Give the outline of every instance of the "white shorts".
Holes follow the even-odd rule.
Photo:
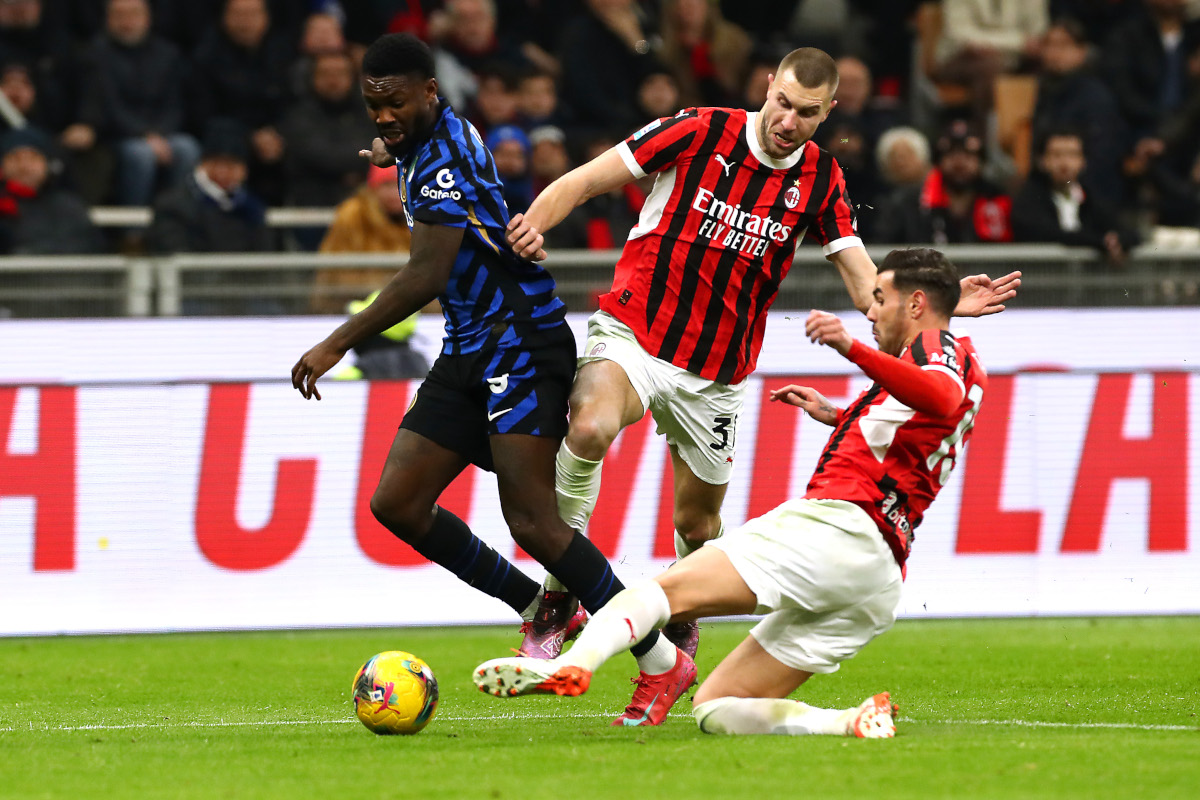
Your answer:
[[[711,381],[649,354],[638,341],[630,327],[601,310],[589,317],[587,341],[578,366],[598,360],[609,360],[622,367],[645,409],[651,412],[659,434],[663,434],[696,476],[707,484],[723,485],[729,482],[734,464],[737,425],[742,408],[747,381],[732,386]]]
[[[841,661],[852,657],[873,638],[893,626],[901,594],[902,576],[893,554],[870,517],[860,507],[842,500],[791,500],[705,546],[722,549],[758,600],[757,614],[768,614],[750,633],[771,656],[793,668],[814,673],[836,672]]]

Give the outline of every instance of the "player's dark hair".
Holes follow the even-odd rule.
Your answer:
[[[891,271],[893,275],[893,284],[900,293],[906,294],[919,289],[924,291],[929,299],[934,311],[947,317],[952,317],[960,297],[960,279],[957,267],[940,251],[930,248],[893,249],[878,267],[880,273]]]
[[[834,60],[828,53],[816,48],[807,47],[794,50],[784,56],[778,67],[777,73],[781,75],[790,71],[801,85],[807,88],[831,87],[832,92],[836,92],[839,81],[838,71]]]
[[[386,34],[375,40],[369,47],[364,55],[362,63],[362,74],[377,78],[404,75],[415,75],[422,79],[435,78],[433,55],[428,46],[415,36],[405,33]]]

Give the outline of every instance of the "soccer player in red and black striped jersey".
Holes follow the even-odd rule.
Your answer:
[[[836,407],[810,387],[791,385],[772,391],[772,399],[794,405],[834,429],[803,498],[786,502],[698,551],[651,581],[642,582],[617,595],[595,615],[572,649],[552,661],[498,658],[476,668],[475,682],[501,696],[551,692],[570,695],[583,694],[600,664],[669,620],[751,613],[768,614],[702,684],[694,697],[694,713],[701,730],[711,733],[831,734],[887,739],[896,733],[890,695],[880,692],[853,709],[821,709],[785,698],[815,673],[831,673],[894,623],[900,599],[903,570],[924,512],[947,480],[967,441],[987,386],[987,373],[968,339],[955,337],[947,328],[960,294],[957,271],[941,253],[930,249],[894,250],[880,265],[868,311],[878,350],[852,339],[837,316],[813,310],[805,324],[808,336],[857,364],[875,382],[844,410]]]
[[[817,241],[840,272],[854,304],[865,313],[871,301],[876,269],[856,233],[854,215],[840,165],[810,139],[833,106],[838,80],[835,62],[823,51],[804,47],[785,56],[771,80],[763,108],[757,112],[718,108],[686,109],[673,117],[651,122],[622,143],[552,183],[524,214],[512,217],[507,239],[517,253],[535,260],[545,257],[542,233],[559,223],[580,203],[648,174],[657,179],[618,261],[612,290],[600,298],[600,309],[592,318],[570,401],[570,430],[558,454],[556,483],[560,512],[572,527],[583,530],[598,497],[602,458],[620,430],[650,411],[669,443],[674,471],[676,548],[680,558],[721,533],[720,510],[734,463],[737,427],[747,375],[753,372],[765,329],[765,316],[792,261],[795,247],[806,234]],[[1019,286],[1019,272],[994,282],[984,275],[964,279],[957,314],[978,315],[1000,312]],[[697,628],[668,630],[669,637],[694,653]],[[629,717],[640,718],[636,696]],[[649,690],[640,693],[648,703],[657,695]],[[643,666],[640,690],[651,674]]]

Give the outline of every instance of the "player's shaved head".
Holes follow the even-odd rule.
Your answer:
[[[794,50],[785,56],[779,64],[777,74],[782,75],[790,72],[801,86],[812,89],[829,86],[831,97],[837,90],[839,79],[836,62],[824,51],[816,48],[806,47]]]
[[[957,267],[940,251],[930,248],[893,249],[878,267],[878,273],[893,272],[893,285],[899,292],[906,295],[919,289],[925,292],[934,311],[948,318],[952,317],[960,297],[961,289]]]

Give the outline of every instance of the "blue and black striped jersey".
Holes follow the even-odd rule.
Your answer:
[[[502,346],[518,343],[524,333],[564,324],[566,307],[554,292],[556,284],[545,268],[517,257],[506,244],[505,231],[510,218],[491,154],[470,122],[459,117],[445,100],[441,99],[438,119],[430,136],[399,162],[399,188],[409,226],[415,222],[466,228],[447,286],[439,298],[446,321],[443,354],[454,355],[478,351],[501,324],[506,329],[493,343]]]

